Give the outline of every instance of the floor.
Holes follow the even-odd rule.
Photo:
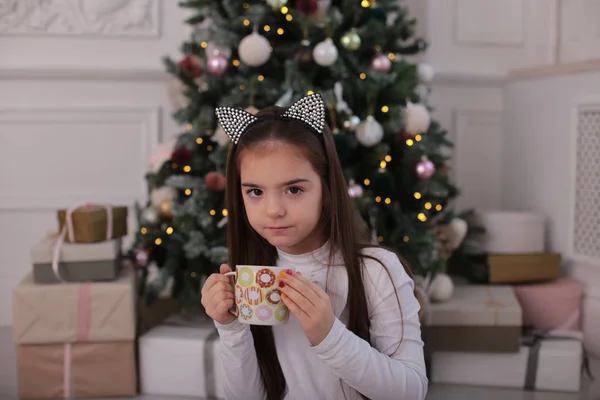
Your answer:
[[[585,380],[579,394],[540,392],[527,392],[519,390],[509,390],[490,388],[469,387],[448,385],[431,385],[426,400],[600,400],[600,360],[594,359],[591,366],[593,375],[598,378],[592,382]],[[0,400],[18,400],[16,393],[16,373],[15,369],[16,361],[14,347],[11,340],[11,332],[10,327],[0,327]],[[121,399],[125,400],[203,400],[199,398],[188,398],[161,396],[142,395],[135,398]],[[114,398],[110,399],[94,399],[97,400],[120,400]]]

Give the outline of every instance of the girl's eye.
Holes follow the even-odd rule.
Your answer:
[[[247,194],[251,196],[252,197],[258,197],[262,194],[262,190],[258,189],[251,189],[247,191]]]
[[[298,194],[302,192],[302,189],[298,187],[290,187],[288,190],[289,193],[293,195],[294,195]]]

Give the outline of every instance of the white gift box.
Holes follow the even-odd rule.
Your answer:
[[[156,327],[141,336],[139,340],[139,358],[140,388],[142,394],[181,396],[186,396],[198,398],[224,399],[223,384],[221,373],[221,359],[219,355],[219,341],[216,329],[212,321],[208,320],[187,324],[168,324],[174,320],[170,319],[164,324]]]
[[[482,235],[481,244],[483,251],[489,254],[519,254],[540,253],[545,251],[545,219],[542,215],[532,212],[490,210],[478,212],[479,219],[486,232]]]
[[[537,345],[523,345],[518,353],[485,353],[463,352],[436,352],[432,354],[431,365],[431,383],[437,383],[500,387],[553,391],[576,392],[580,391],[581,375],[581,370],[583,359],[582,333],[571,331],[552,331],[549,338],[540,339]]]

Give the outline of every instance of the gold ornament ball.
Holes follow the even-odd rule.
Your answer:
[[[287,0],[270,0],[268,2],[274,10],[278,10],[287,4]]]
[[[348,50],[354,51],[358,49],[360,47],[361,43],[361,39],[357,32],[353,29],[343,35],[341,39],[341,42],[342,46]]]
[[[160,204],[159,209],[160,207],[160,214],[165,217],[169,217],[172,216],[172,210],[171,201],[169,200],[163,200]]]

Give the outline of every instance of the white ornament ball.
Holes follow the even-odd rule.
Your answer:
[[[159,215],[156,209],[157,208],[150,207],[143,209],[141,217],[144,223],[152,225],[158,223],[159,219]]]
[[[425,63],[420,63],[417,67],[417,71],[420,81],[426,83],[431,82],[434,76],[434,71],[433,67],[429,64]]]
[[[327,67],[333,65],[336,61],[338,57],[338,51],[333,42],[331,38],[328,38],[323,41],[319,43],[314,47],[313,52],[313,58],[316,63],[321,66]]]
[[[240,42],[238,51],[241,61],[250,66],[260,66],[267,62],[271,54],[271,46],[268,40],[263,36],[255,32],[243,38]]]
[[[425,106],[421,104],[415,104],[408,102],[408,103],[404,111],[404,116],[405,126],[404,130],[409,133],[414,135],[423,133],[427,131],[429,127],[431,121],[429,112]]]
[[[163,202],[169,202],[174,200],[177,196],[177,192],[173,187],[167,186],[163,186],[152,190],[150,197],[150,201],[153,207],[160,208]]]
[[[467,234],[468,230],[468,225],[464,219],[458,218],[454,218],[449,225],[451,229],[452,233],[452,237],[450,239],[450,246],[454,249],[458,248],[465,238]]]
[[[384,131],[382,126],[379,122],[375,120],[373,116],[368,116],[366,120],[362,121],[358,126],[356,130],[356,135],[357,139],[363,146],[367,147],[371,147],[381,142],[384,135]]]
[[[447,274],[443,273],[438,273],[432,282],[428,290],[430,299],[433,302],[441,302],[449,300],[452,296],[454,288],[454,284],[451,279]]]

